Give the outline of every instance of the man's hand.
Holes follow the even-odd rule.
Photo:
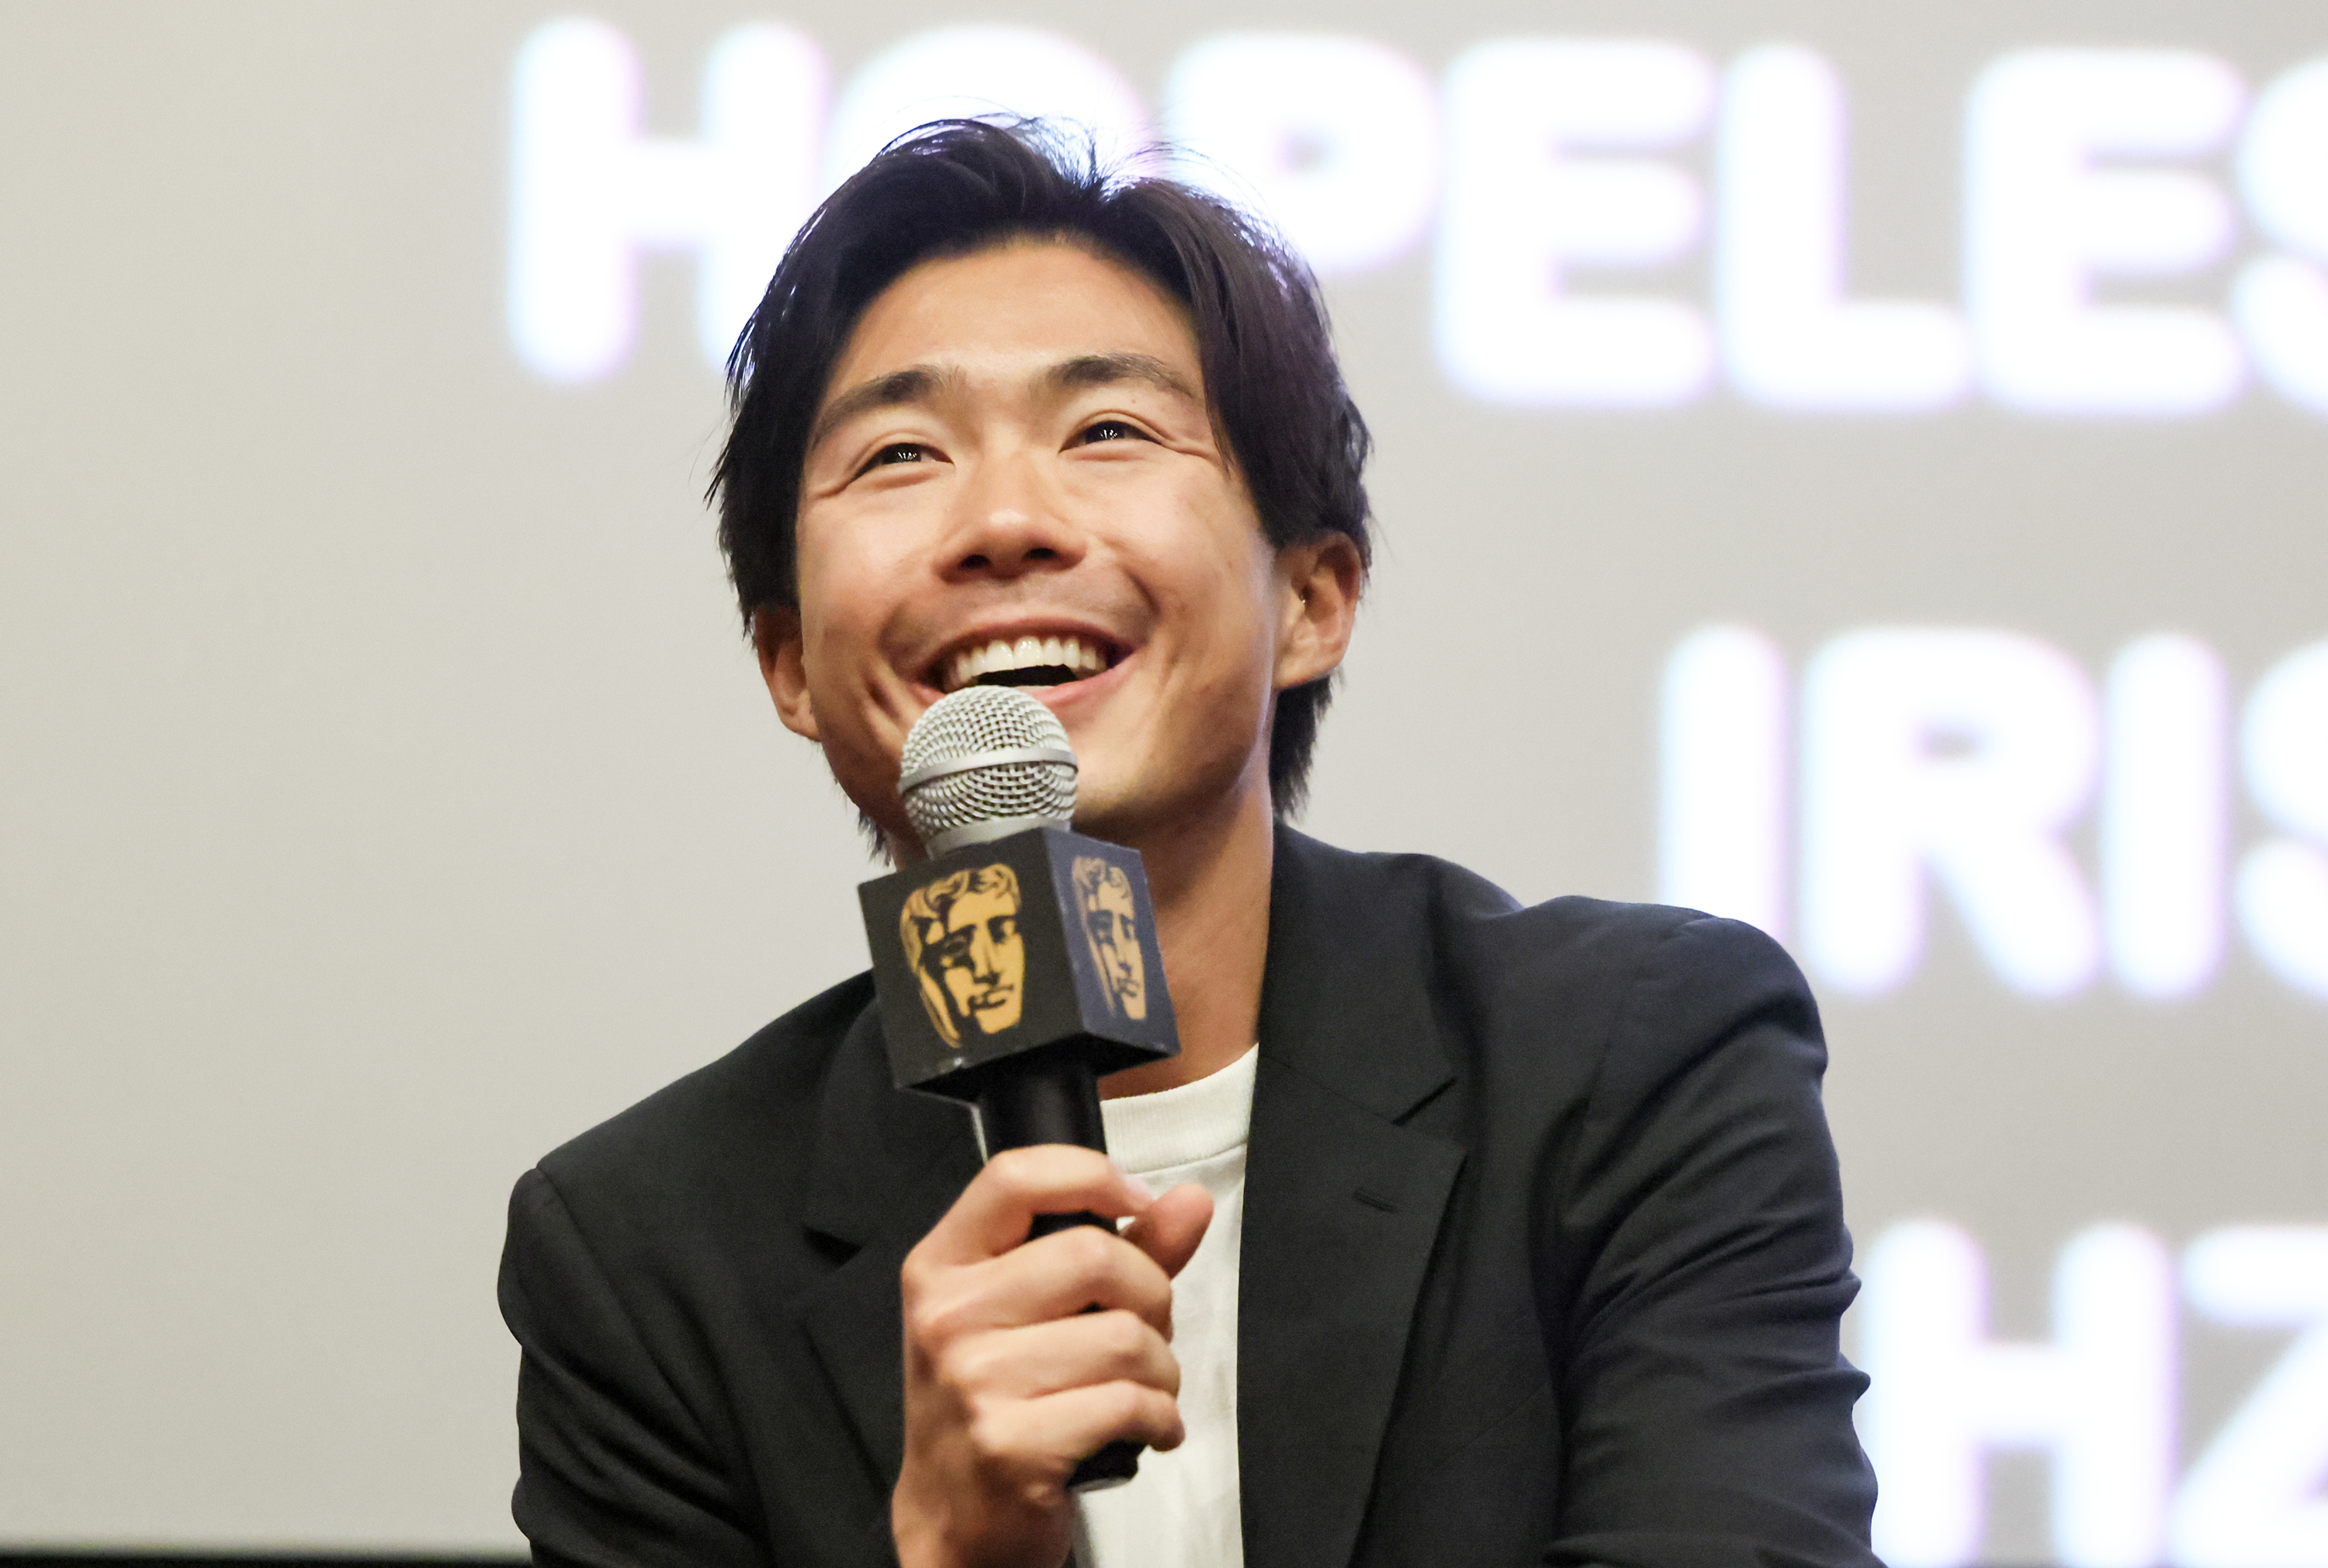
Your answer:
[[[1112,1440],[1130,1439],[1169,1451],[1184,1438],[1176,1399],[1180,1374],[1171,1350],[1171,1280],[1192,1255],[1212,1216],[1211,1197],[1193,1183],[1153,1198],[1101,1153],[1056,1144],[998,1153],[903,1264],[905,1453],[890,1517],[903,1568],[1057,1568],[1070,1550],[1072,1517],[1065,1483],[1077,1462]],[[1082,1210],[1135,1221],[1121,1236],[1084,1225],[1026,1244],[1034,1216]]]

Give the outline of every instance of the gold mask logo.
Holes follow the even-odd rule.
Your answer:
[[[1025,950],[1019,929],[1020,889],[1014,869],[1003,863],[957,871],[913,891],[900,914],[900,934],[909,966],[915,972],[924,1005],[934,1028],[950,1046],[959,1047],[966,1034],[996,1035],[1015,1028],[1021,1021],[1026,969]]]
[[[1105,987],[1112,1009],[1130,1020],[1145,1020],[1147,1010],[1144,962],[1137,921],[1137,907],[1129,877],[1122,868],[1098,856],[1077,857],[1071,866],[1071,878],[1075,890],[1085,939]]]

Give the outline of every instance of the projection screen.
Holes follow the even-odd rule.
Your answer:
[[[1350,379],[1378,437],[1379,560],[1304,825],[1336,843],[1450,856],[1531,900],[1568,892],[1679,902],[1755,921],[1788,943],[1820,992],[1833,1046],[1828,1099],[1865,1288],[1849,1327],[1891,1563],[2328,1564],[2328,15],[2298,3],[1869,6],[1814,0],[1223,5],[749,8],[624,0],[584,15],[514,5],[253,4],[0,11],[5,516],[5,1087],[0,1103],[0,1545],[510,1551],[514,1355],[492,1301],[505,1194],[532,1160],[865,963],[852,888],[873,871],[816,754],[778,728],[738,630],[701,498],[721,430],[720,360],[793,228],[835,179],[899,128],[944,112],[1057,114],[1265,211],[1325,277]]]

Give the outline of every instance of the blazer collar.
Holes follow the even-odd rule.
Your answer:
[[[868,998],[868,1003],[850,1027],[833,1056],[821,1094],[803,1220],[809,1228],[853,1247],[864,1245],[895,1223],[900,1205],[935,1161],[948,1158],[959,1164],[966,1156],[963,1180],[976,1169],[975,1139],[968,1112],[932,1095],[899,1091],[893,1084],[877,1006]]]
[[[1456,1143],[1401,1123],[1453,1080],[1432,1005],[1435,941],[1428,880],[1381,858],[1345,854],[1282,828],[1278,835],[1240,1266],[1238,1424],[1244,1561],[1253,1568],[1346,1568],[1358,1542],[1420,1290],[1464,1152]]]
[[[1432,1000],[1434,939],[1428,897],[1420,877],[1400,878],[1390,857],[1344,852],[1281,824],[1276,831],[1268,953],[1259,1024],[1263,1057],[1309,1076],[1384,1120],[1398,1122],[1452,1080]]]
[[[905,1256],[943,1213],[977,1169],[978,1156],[970,1117],[963,1110],[929,1096],[898,1091],[892,1084],[877,1008],[868,1000],[835,1052],[823,1089],[803,1220],[808,1227],[854,1251],[832,1273],[807,1292],[801,1304],[803,1324],[840,1399],[882,1498],[894,1487],[902,1461],[902,1304],[899,1272]]]

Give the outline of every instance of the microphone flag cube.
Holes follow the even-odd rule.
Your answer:
[[[940,855],[859,886],[882,1025],[896,1085],[963,1100],[978,1100],[997,1065],[1036,1053],[1070,1052],[1099,1076],[1178,1055],[1177,1033],[1143,867],[1137,851],[1055,826],[1041,826]]]

